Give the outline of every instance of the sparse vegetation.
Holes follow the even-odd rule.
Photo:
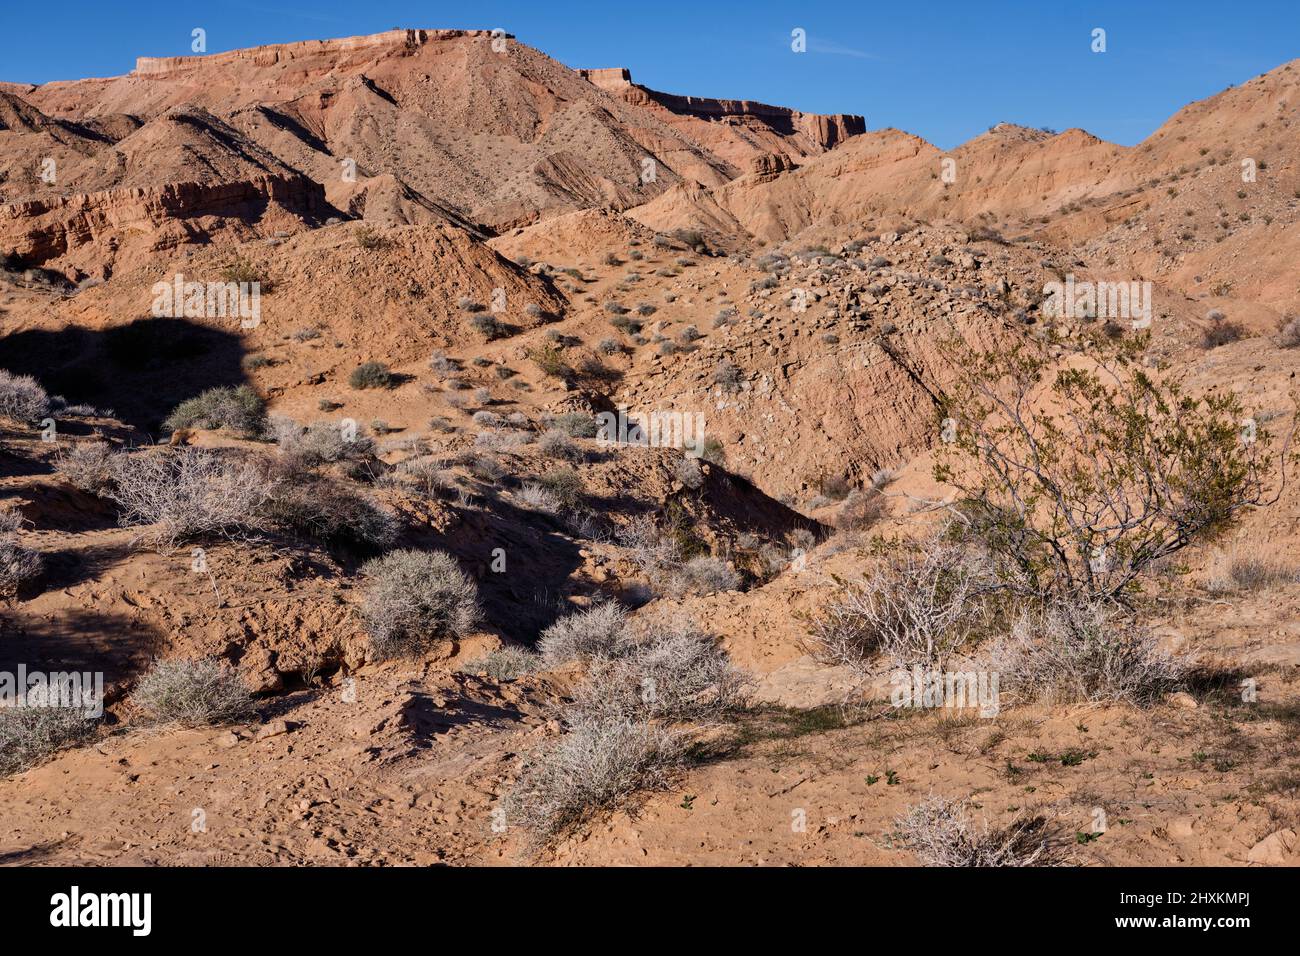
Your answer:
[[[606,602],[563,618],[543,631],[539,639],[538,648],[544,662],[551,667],[570,661],[615,657],[624,653],[629,645],[626,614],[617,603]]]
[[[990,828],[986,822],[979,827],[970,821],[967,803],[933,797],[911,809],[896,821],[899,844],[915,852],[922,865],[940,867],[1005,867],[1060,866],[1069,864],[1068,844],[1046,818],[1039,816],[1017,818],[1003,828]]]
[[[690,559],[683,564],[680,572],[683,589],[692,593],[705,594],[739,589],[740,577],[725,560],[711,556],[701,555]]]
[[[498,648],[481,658],[467,662],[460,667],[461,671],[467,673],[481,673],[493,680],[500,681],[516,680],[538,670],[542,664],[538,653],[517,646],[507,645]]]
[[[962,650],[986,615],[981,600],[992,585],[979,558],[958,545],[935,541],[917,552],[905,551],[886,562],[860,585],[845,588],[813,622],[811,646],[821,659],[850,667],[863,675],[885,669],[906,668],[916,665],[940,671]]]
[[[389,388],[393,383],[393,375],[386,364],[376,361],[364,362],[354,370],[349,377],[349,383],[352,388],[358,390],[377,388]]]
[[[585,486],[581,477],[575,469],[567,465],[560,465],[547,470],[539,479],[540,485],[554,495],[566,508],[575,506],[585,493]]]
[[[732,665],[715,638],[684,625],[660,626],[653,627],[617,649],[622,653],[595,657],[587,680],[576,692],[575,712],[587,720],[652,719],[679,721],[715,721],[743,706],[746,700],[747,678]]]
[[[185,429],[212,429],[225,428],[246,435],[256,434],[261,430],[265,415],[265,402],[248,386],[241,385],[233,388],[221,387],[210,389],[180,404],[164,422],[164,428],[170,432]]]
[[[374,654],[379,659],[417,654],[436,640],[462,637],[469,633],[479,618],[476,587],[450,554],[439,551],[397,550],[368,562],[360,569],[367,582],[361,612]]]
[[[203,449],[181,448],[114,456],[112,467],[112,487],[106,494],[120,506],[120,521],[125,525],[150,525],[149,537],[157,544],[172,547],[181,541],[211,535],[233,536],[260,528],[264,509],[276,485],[253,460]]]
[[[265,509],[265,515],[279,527],[325,543],[361,548],[380,549],[393,545],[403,526],[396,514],[378,504],[366,495],[338,482],[327,480],[299,481],[278,484]]]
[[[23,771],[44,761],[62,749],[89,741],[95,734],[96,723],[87,717],[84,710],[70,707],[3,705],[0,709],[0,777]]]
[[[538,441],[538,449],[547,457],[572,462],[581,462],[584,456],[582,451],[565,432],[553,428],[544,433]]]
[[[1181,688],[1193,665],[1185,658],[1161,650],[1153,634],[1114,606],[1097,601],[1057,601],[1043,608],[1024,611],[992,651],[992,668],[1000,674],[1004,688],[1027,697],[1055,702],[1118,701],[1139,705],[1151,704],[1169,692]]]
[[[1300,582],[1300,567],[1285,561],[1255,553],[1235,552],[1225,558],[1223,569],[1208,582],[1211,593],[1250,593],[1289,583]]]
[[[508,329],[494,315],[484,312],[471,315],[468,321],[473,329],[489,341],[504,337],[508,334]]]
[[[211,658],[177,659],[158,662],[141,678],[131,698],[133,704],[159,722],[180,724],[189,728],[233,722],[248,719],[254,712],[252,697],[238,674],[222,661]]]
[[[56,466],[59,474],[76,488],[94,495],[103,495],[110,489],[112,480],[112,465],[114,453],[110,445],[102,441],[78,442],[59,456]]]
[[[1204,348],[1211,349],[1235,342],[1245,337],[1245,329],[1241,324],[1227,319],[1220,310],[1212,310],[1207,317],[1209,323],[1202,333],[1202,343]]]
[[[343,422],[316,421],[305,427],[287,418],[273,416],[270,422],[271,435],[291,471],[303,469],[326,463],[361,460],[374,453],[374,440],[356,431]]]
[[[224,266],[220,273],[221,281],[229,283],[238,283],[257,284],[260,293],[269,294],[272,290],[273,284],[262,268],[248,259],[240,257],[233,260]]]
[[[598,429],[595,417],[588,413],[582,412],[568,412],[548,418],[547,423],[548,427],[575,438],[592,438],[596,437]]]
[[[26,424],[38,421],[49,413],[50,401],[45,391],[33,377],[26,375],[16,375],[0,368],[0,418],[5,418]]]
[[[716,367],[713,374],[713,382],[727,393],[736,393],[741,390],[745,379],[743,371],[729,360],[724,358]]]
[[[560,350],[554,344],[548,344],[541,348],[532,348],[527,351],[526,357],[533,361],[544,374],[554,378],[567,379],[573,376],[573,371],[564,359]]]
[[[358,247],[366,251],[384,248],[389,245],[389,240],[370,226],[363,225],[356,228],[353,232],[353,237]]]
[[[21,515],[15,508],[0,508],[0,598],[11,596],[27,583],[39,577],[43,568],[43,560],[38,553],[22,545],[18,539],[18,531],[21,524]]]
[[[530,756],[520,779],[505,801],[506,817],[531,832],[536,846],[556,838],[603,810],[617,805],[636,792],[667,789],[684,757],[687,743],[681,733],[646,722],[626,719],[596,720],[576,720],[559,739]]]

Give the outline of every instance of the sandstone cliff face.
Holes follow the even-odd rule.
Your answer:
[[[772,134],[790,141],[786,143],[772,143],[776,155],[789,158],[792,152],[797,155],[815,154],[830,149],[849,138],[865,132],[864,117],[848,114],[818,115],[746,100],[736,100],[669,94],[653,90],[633,82],[629,70],[621,68],[580,70],[593,85],[618,95],[626,102],[641,107],[657,108],[680,117],[724,124],[760,133]]]
[[[509,34],[480,30],[444,30],[398,29],[374,34],[314,41],[305,41],[234,50],[210,55],[170,57],[137,57],[135,76],[159,78],[217,67],[244,64],[261,67],[324,56],[341,59],[350,54],[365,54],[387,50],[414,50],[432,41],[459,38],[496,37],[512,39]]]
[[[0,253],[23,267],[42,266],[62,271],[73,281],[86,276],[105,277],[123,256],[132,260],[186,243],[207,241],[226,231],[233,240],[253,238],[273,228],[292,226],[296,219],[322,217],[328,209],[321,186],[302,177],[265,176],[238,183],[169,182],[154,188],[134,187],[48,199],[37,199],[0,206]]]
[[[197,56],[141,57],[131,75],[3,89],[22,103],[7,113],[26,148],[9,189],[0,174],[0,200],[44,202],[9,210],[8,244],[31,262],[47,263],[104,231],[70,223],[66,238],[49,226],[54,197],[210,179],[249,184],[300,177],[318,184],[332,208],[391,224],[436,218],[495,233],[582,208],[637,206],[680,183],[717,186],[754,169],[784,169],[852,135],[855,118],[814,116],[748,102],[671,97],[633,87],[624,75],[593,74],[597,83],[497,30],[396,30],[374,35],[276,45]],[[27,171],[53,148],[46,142],[54,117],[77,118],[78,128],[96,137],[81,160],[59,153],[59,186],[36,182]],[[188,231],[175,217],[159,222],[131,216],[132,227],[155,229],[164,245],[183,240]],[[303,217],[313,214],[316,198],[283,207]],[[233,235],[257,230],[244,220],[226,231]],[[203,227],[194,237],[206,241],[224,230]],[[97,218],[107,228],[121,217],[105,213]],[[34,216],[39,220],[17,228],[14,221]],[[257,207],[257,198],[235,209]]]

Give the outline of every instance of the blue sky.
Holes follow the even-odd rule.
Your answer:
[[[1078,0],[916,0],[895,6],[874,0],[728,3],[625,0],[594,2],[551,0],[446,3],[382,0],[55,0],[47,4],[8,2],[0,16],[0,79],[31,83],[129,72],[137,55],[188,55],[193,27],[206,29],[209,52],[262,44],[377,32],[395,27],[500,27],[570,66],[626,66],[637,81],[668,92],[753,99],[811,111],[863,113],[869,128],[898,126],[948,149],[1001,121],[1063,129],[1076,126],[1125,145],[1142,140],[1179,107],[1300,56],[1300,0],[1251,0],[1245,4],[1205,0]],[[791,52],[791,30],[806,30],[807,53]],[[1091,52],[1093,28],[1106,30],[1106,53]]]

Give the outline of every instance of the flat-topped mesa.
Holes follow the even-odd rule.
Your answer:
[[[154,77],[230,63],[247,62],[259,66],[268,66],[299,58],[334,53],[342,53],[375,48],[414,49],[432,41],[465,37],[492,37],[513,38],[510,34],[486,30],[445,30],[397,29],[374,34],[323,40],[304,41],[239,49],[207,55],[164,57],[138,57],[133,75],[144,77]]]
[[[784,133],[799,131],[814,140],[824,149],[828,149],[851,137],[865,133],[865,121],[862,116],[850,114],[814,114],[752,101],[677,95],[656,91],[633,82],[629,70],[622,68],[579,69],[580,75],[599,88],[618,95],[627,102],[641,106],[656,105],[677,114],[694,116],[706,120],[733,121],[754,118]]]

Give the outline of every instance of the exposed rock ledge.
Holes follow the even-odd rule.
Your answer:
[[[865,132],[865,121],[862,116],[851,114],[813,114],[753,101],[674,95],[653,90],[633,82],[629,70],[621,68],[580,69],[580,74],[595,86],[620,96],[629,103],[642,106],[655,104],[674,113],[694,116],[706,120],[754,118],[783,131],[799,131],[827,150],[848,138]]]

